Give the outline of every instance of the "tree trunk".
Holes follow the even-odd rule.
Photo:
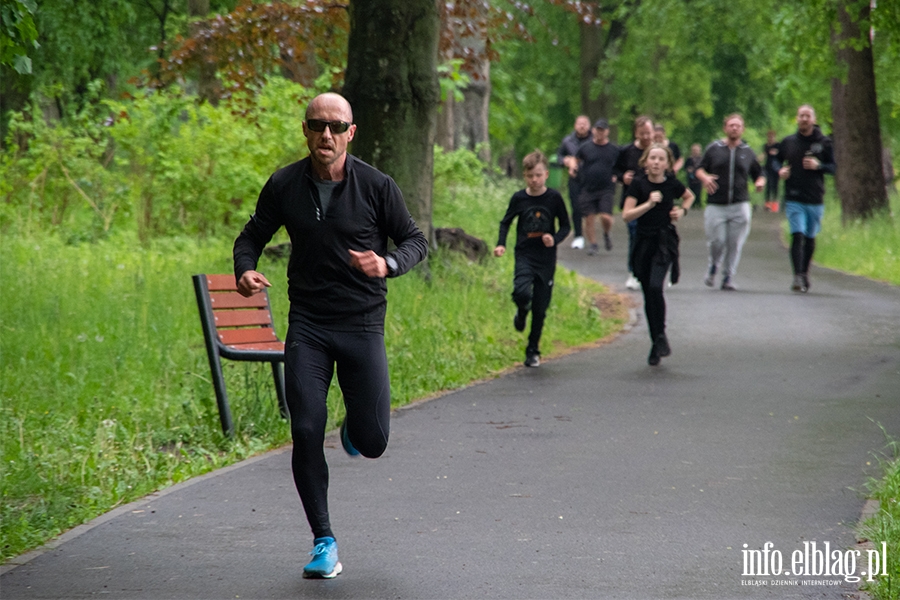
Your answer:
[[[603,64],[615,56],[627,33],[626,24],[627,19],[639,6],[641,0],[634,0],[628,4],[629,11],[621,18],[613,19],[609,24],[609,31],[604,33],[603,26],[580,22],[581,111],[593,120],[604,118],[610,122],[610,138],[614,143],[629,144],[632,138],[619,140],[618,114],[614,92],[614,72]],[[630,123],[626,125],[625,131],[631,132]],[[592,94],[592,89],[597,91]]]
[[[882,170],[882,144],[876,94],[874,66],[871,41],[867,31],[861,30],[860,24],[869,22],[870,5],[852,0],[838,0],[837,23],[831,35],[838,67],[845,72],[844,76],[832,79],[832,101],[834,154],[837,166],[836,186],[842,207],[842,219],[845,223],[856,218],[867,218],[888,206]],[[865,40],[865,46],[857,51],[853,46],[861,40]]]
[[[350,5],[350,30],[344,94],[351,104],[358,130],[351,147],[354,154],[394,178],[403,193],[410,212],[429,240],[433,241],[432,228],[433,145],[435,137],[436,111],[440,96],[436,67],[438,38],[440,22],[435,0],[351,0]]]
[[[603,31],[600,25],[582,22],[579,25],[580,51],[580,104],[582,113],[588,116],[592,121],[601,118],[608,118],[607,114],[603,114],[604,107],[600,98],[591,94],[591,90],[594,80],[598,78],[600,65],[603,55]]]
[[[477,78],[473,78],[466,88],[462,90],[464,100],[460,103],[456,103],[453,108],[454,147],[474,150],[479,149],[478,156],[486,162],[490,162],[488,123],[490,92],[490,62],[485,58],[479,66],[479,73]]]
[[[454,134],[454,128],[455,102],[453,94],[449,93],[446,98],[440,103],[440,107],[437,114],[437,118],[435,144],[439,145],[446,151],[452,151],[456,149]]]
[[[222,93],[221,86],[219,81],[216,76],[216,66],[214,62],[203,61],[200,66],[198,76],[198,94],[200,98],[208,102],[213,106],[217,106]],[[209,13],[210,7],[209,0],[187,0],[189,17],[206,17]],[[201,27],[196,23],[192,23],[190,27],[190,31],[193,36]]]
[[[457,100],[451,93],[442,103],[438,118],[437,143],[447,150],[466,149],[479,151],[479,158],[490,163],[489,133],[490,65],[487,46],[488,36],[489,6],[487,2],[468,2],[464,8],[465,26],[456,27],[457,20],[446,15],[451,24],[443,23],[442,27],[453,28],[454,43],[452,49],[446,49],[440,59],[444,61],[465,57],[461,70],[469,79],[469,83],[458,91],[463,98]]]

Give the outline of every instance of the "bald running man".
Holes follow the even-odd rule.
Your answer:
[[[302,127],[310,156],[276,171],[263,186],[255,211],[234,243],[234,268],[239,292],[248,298],[271,285],[264,275],[256,271],[261,251],[280,227],[285,226],[293,245],[288,266],[289,326],[285,344],[286,397],[291,419],[293,477],[314,538],[312,559],[303,569],[304,578],[333,578],[343,571],[328,511],[328,470],[323,447],[328,414],[326,397],[335,369],[344,398],[346,417],[341,427],[341,442],[348,455],[377,458],[386,450],[390,427],[390,386],[384,340],[387,279],[404,274],[426,257],[428,242],[410,215],[398,186],[390,177],[346,152],[357,130],[349,102],[336,93],[319,94],[308,105]],[[397,247],[388,251],[389,238]]]

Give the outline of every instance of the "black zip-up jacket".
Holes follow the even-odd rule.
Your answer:
[[[334,190],[326,213],[322,211],[317,189],[313,180],[310,159],[306,158],[281,169],[271,176],[261,191],[255,211],[234,244],[235,277],[239,280],[244,272],[255,269],[262,250],[281,226],[285,226],[291,240],[292,248],[288,268],[288,293],[291,304],[290,319],[300,318],[335,330],[354,330],[383,331],[387,289],[385,279],[368,277],[350,265],[349,250],[363,251],[370,250],[396,262],[396,268],[390,269],[389,277],[402,275],[427,256],[428,242],[408,212],[401,193],[393,179],[348,153],[345,168],[345,177]],[[397,247],[388,253],[388,237]]]
[[[781,143],[778,158],[785,165],[790,165],[791,169],[790,176],[785,182],[785,201],[793,201],[808,204],[822,204],[825,190],[824,173],[834,174],[836,168],[831,140],[821,132],[817,125],[810,136],[804,136],[798,132],[785,138]],[[816,157],[820,163],[820,169],[816,170],[803,169],[802,161],[807,155]]]
[[[717,182],[718,188],[716,192],[708,195],[708,204],[725,205],[749,201],[748,181],[754,181],[762,175],[762,169],[752,149],[742,140],[739,145],[732,149],[722,140],[717,140],[709,145],[706,149],[699,165],[708,174],[718,176]]]

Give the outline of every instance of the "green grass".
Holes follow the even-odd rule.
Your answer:
[[[900,442],[892,441],[889,445],[890,456],[879,461],[884,475],[882,479],[871,479],[867,486],[870,498],[879,501],[879,508],[876,514],[865,522],[860,529],[861,537],[870,540],[877,550],[881,550],[883,541],[887,543],[888,550],[887,575],[878,577],[865,588],[875,600],[900,600],[900,561],[895,554],[900,547]]]
[[[866,221],[855,221],[844,226],[841,221],[841,209],[838,199],[831,193],[826,199],[826,208],[822,226],[822,232],[818,235],[814,260],[817,264],[874,279],[900,285],[900,195],[892,194],[890,213],[881,215]]]
[[[0,466],[0,560],[21,553],[74,526],[150,492],[288,442],[288,427],[278,413],[268,365],[223,361],[237,435],[232,441],[222,437],[190,276],[195,273],[231,272],[231,239],[164,238],[141,247],[134,234],[116,233],[96,243],[68,244],[53,234],[0,235],[5,285],[0,298]],[[525,336],[512,329],[512,256],[472,264],[460,256],[438,251],[432,255],[428,272],[420,269],[389,283],[389,306],[386,328],[394,405],[399,405],[497,374],[524,359]],[[601,286],[560,269],[544,336],[545,357],[597,340],[620,327],[623,320],[600,314],[593,301]],[[514,185],[492,183],[479,176],[480,183],[444,186],[435,204],[450,205],[435,214],[435,226],[458,226],[487,239],[490,246]],[[285,334],[287,314],[285,263],[263,259],[260,268],[272,282],[271,297],[279,334]],[[329,428],[344,418],[340,394],[332,387]]]
[[[900,196],[893,194],[889,213],[879,215],[872,219],[842,224],[840,203],[832,193],[826,197],[826,208],[822,231],[817,238],[815,262],[823,266],[891,283],[900,286],[900,220],[896,215],[900,214]],[[867,485],[869,497],[879,501],[879,512],[860,526],[860,535],[873,543],[876,549],[880,549],[882,542],[886,542],[889,550],[888,575],[876,578],[865,587],[875,600],[900,600],[900,561],[895,555],[900,548],[900,465],[900,443],[892,442],[888,445],[890,457],[879,461],[884,476],[880,479],[871,479]]]

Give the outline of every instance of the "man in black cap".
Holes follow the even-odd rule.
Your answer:
[[[581,212],[585,217],[584,232],[588,242],[588,255],[595,255],[599,251],[595,229],[596,215],[600,215],[605,247],[607,251],[613,249],[609,235],[613,222],[613,202],[616,180],[613,174],[613,169],[619,153],[618,147],[609,141],[609,126],[607,120],[599,119],[593,125],[591,143],[586,143],[578,150],[576,157],[579,163],[578,176],[581,188],[580,203]]]

